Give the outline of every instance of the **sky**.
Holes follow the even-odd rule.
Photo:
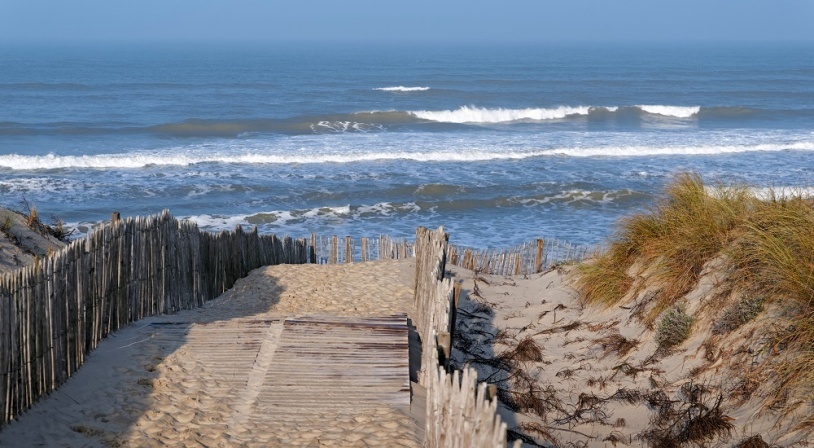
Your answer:
[[[814,43],[814,0],[475,0],[417,0],[405,1],[371,0],[150,0],[128,1],[106,0],[0,0],[0,42],[58,42],[81,41],[103,42],[176,41],[365,41],[388,42],[605,42],[609,41],[658,42],[775,42],[792,41]]]

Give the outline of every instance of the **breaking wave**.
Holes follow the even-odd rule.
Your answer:
[[[656,105],[621,106],[562,106],[546,108],[488,108],[469,105],[447,110],[414,110],[364,111],[317,115],[308,115],[280,118],[225,119],[218,120],[200,119],[189,119],[184,121],[141,126],[127,123],[97,123],[63,122],[35,123],[0,122],[0,135],[105,135],[152,134],[176,137],[194,137],[209,136],[232,137],[261,133],[292,135],[307,135],[329,133],[358,133],[383,131],[405,125],[410,126],[425,124],[429,122],[466,125],[473,124],[503,124],[593,118],[601,120],[617,117],[636,117],[667,118],[676,120],[715,119],[729,120],[778,114],[800,119],[814,117],[814,110],[806,109],[791,111],[754,109],[743,107],[712,107]],[[406,89],[424,89],[424,87],[402,87]]]
[[[533,108],[515,109],[493,108],[481,108],[473,106],[464,106],[454,110],[443,110],[433,111],[425,110],[408,112],[413,116],[426,120],[450,123],[504,123],[528,121],[539,121],[564,119],[573,116],[584,116],[596,113],[602,114],[619,112],[632,109],[648,114],[679,118],[689,118],[698,115],[701,110],[700,106],[636,105],[638,106],[562,106],[554,108]]]
[[[430,87],[416,86],[417,87],[395,86],[390,87],[386,87],[374,88],[373,90],[377,91],[396,92],[408,92],[425,91],[430,90]]]
[[[415,151],[389,151],[376,148],[346,152],[326,152],[311,150],[299,150],[281,153],[271,153],[262,151],[233,153],[223,152],[214,154],[201,151],[180,153],[164,152],[149,152],[120,154],[74,155],[23,155],[13,154],[0,156],[0,168],[16,170],[85,169],[131,169],[152,166],[183,166],[204,163],[243,164],[251,165],[262,164],[310,164],[366,162],[396,160],[409,160],[421,162],[473,162],[504,159],[521,159],[550,156],[583,157],[627,157],[728,154],[752,152],[805,151],[814,151],[814,141],[799,141],[791,143],[744,145],[653,146],[644,145],[634,146],[606,146],[564,147],[547,149],[496,145],[485,149],[471,149],[468,145],[460,146],[453,145],[442,149]]]
[[[638,105],[636,107],[649,114],[659,115],[680,118],[689,118],[696,115],[700,112],[701,108],[700,106],[690,106],[692,107],[678,106],[652,105]]]
[[[455,110],[429,111],[411,111],[410,114],[422,119],[441,122],[454,123],[497,123],[521,121],[536,121],[560,119],[573,115],[587,115],[592,108],[586,106],[580,107],[561,107],[550,109],[542,108],[508,109],[499,108],[493,109],[470,106],[464,106]]]

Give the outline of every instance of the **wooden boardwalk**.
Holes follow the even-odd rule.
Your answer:
[[[315,316],[285,319],[280,339],[257,400],[257,415],[275,414],[296,409],[316,408],[321,409],[358,409],[390,406],[407,408],[410,404],[407,315],[395,315],[375,318]]]
[[[423,433],[423,412],[411,408],[409,350],[407,315],[413,312],[411,260],[352,265],[275,266],[256,271],[219,298],[200,308],[143,319],[108,336],[90,355],[82,368],[64,385],[0,431],[0,446],[206,446],[217,447],[240,446],[376,446],[419,447]]]
[[[244,395],[244,405],[255,406],[262,416],[277,411],[289,413],[301,409],[359,409],[386,406],[408,408],[410,403],[409,363],[407,315],[402,314],[382,317],[311,316],[271,319],[243,319],[200,324],[174,321],[152,323],[150,337],[166,345],[183,344],[185,353],[192,355],[199,364],[199,369],[210,377],[209,391],[222,391],[255,390]]]

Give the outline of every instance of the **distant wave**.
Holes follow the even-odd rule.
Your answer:
[[[13,170],[74,169],[131,169],[152,166],[182,166],[205,163],[244,164],[250,165],[263,164],[300,164],[345,163],[398,160],[410,160],[422,162],[470,162],[505,159],[520,159],[549,156],[584,157],[628,157],[690,155],[708,155],[753,152],[773,152],[789,150],[804,151],[814,151],[814,140],[784,144],[678,146],[611,146],[569,147],[545,149],[519,149],[512,147],[494,147],[487,150],[453,147],[431,151],[358,151],[346,153],[307,153],[297,152],[281,154],[258,153],[189,154],[153,153],[109,154],[74,156],[61,156],[52,154],[40,156],[28,156],[13,154],[0,156],[0,167]]]
[[[390,87],[386,87],[374,88],[373,90],[377,91],[396,92],[408,92],[425,91],[430,90],[430,87],[426,87],[418,86],[414,87],[398,86],[394,86]]]
[[[574,107],[561,107],[550,109],[542,108],[508,109],[499,108],[493,109],[470,106],[464,106],[455,110],[427,111],[414,111],[408,112],[418,118],[434,121],[452,123],[498,123],[528,120],[536,121],[560,119],[573,115],[587,115],[591,108],[586,106]]]
[[[561,203],[568,204],[580,202],[605,203],[609,203],[617,201],[641,200],[649,197],[647,194],[629,189],[609,190],[594,190],[572,189],[553,194],[543,195],[528,197],[512,198],[512,201],[522,204],[524,206],[529,207],[552,203]]]
[[[650,114],[674,117],[679,118],[688,118],[698,114],[701,110],[701,106],[693,106],[689,107],[681,106],[651,105],[638,105],[636,107]]]
[[[450,123],[505,123],[523,121],[539,121],[563,119],[572,116],[583,116],[598,113],[613,113],[630,109],[634,109],[648,114],[666,116],[678,118],[689,118],[699,114],[701,106],[638,105],[625,107],[615,106],[562,106],[554,108],[526,108],[522,109],[482,108],[471,106],[464,106],[454,110],[445,110],[431,111],[425,110],[408,112],[416,117],[427,120]]]
[[[557,120],[582,119],[590,117],[600,120],[622,117],[646,116],[676,120],[705,119],[721,119],[730,120],[753,116],[781,114],[785,116],[803,118],[814,118],[814,110],[808,109],[790,111],[753,109],[742,107],[711,107],[655,105],[633,106],[563,106],[547,108],[489,108],[466,106],[448,110],[380,111],[366,111],[281,118],[224,119],[218,120],[191,119],[184,121],[141,126],[127,123],[91,123],[69,122],[31,123],[0,122],[0,135],[94,135],[151,134],[184,137],[208,136],[235,137],[255,133],[267,133],[289,135],[302,135],[336,133],[360,133],[386,131],[388,126],[419,125],[431,122],[457,125],[538,122]]]

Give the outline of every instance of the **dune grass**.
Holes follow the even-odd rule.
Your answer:
[[[627,217],[621,223],[619,232],[614,236],[607,250],[597,256],[593,262],[579,266],[576,284],[588,303],[615,304],[628,292],[633,280],[627,272],[633,263],[637,261],[654,269],[658,278],[665,286],[658,296],[656,305],[648,318],[651,323],[663,311],[671,306],[695,285],[705,263],[718,254],[734,237],[733,230],[741,224],[751,202],[747,188],[718,187],[709,192],[698,175],[683,174],[667,187],[664,198],[645,212]]]
[[[792,347],[796,354],[781,366],[784,384],[814,386],[814,202],[801,194],[772,192],[768,198],[758,198],[745,186],[730,186],[706,187],[698,175],[684,174],[679,176],[667,187],[662,199],[646,211],[624,219],[607,248],[591,261],[578,266],[574,284],[587,303],[609,306],[620,302],[630,291],[634,279],[630,277],[630,268],[636,263],[653,273],[662,287],[646,320],[652,324],[666,310],[673,308],[683,296],[696,285],[705,264],[716,257],[724,256],[733,286],[751,296],[760,298],[760,304],[781,303],[790,315],[794,315],[794,325],[777,337],[777,347]]]

